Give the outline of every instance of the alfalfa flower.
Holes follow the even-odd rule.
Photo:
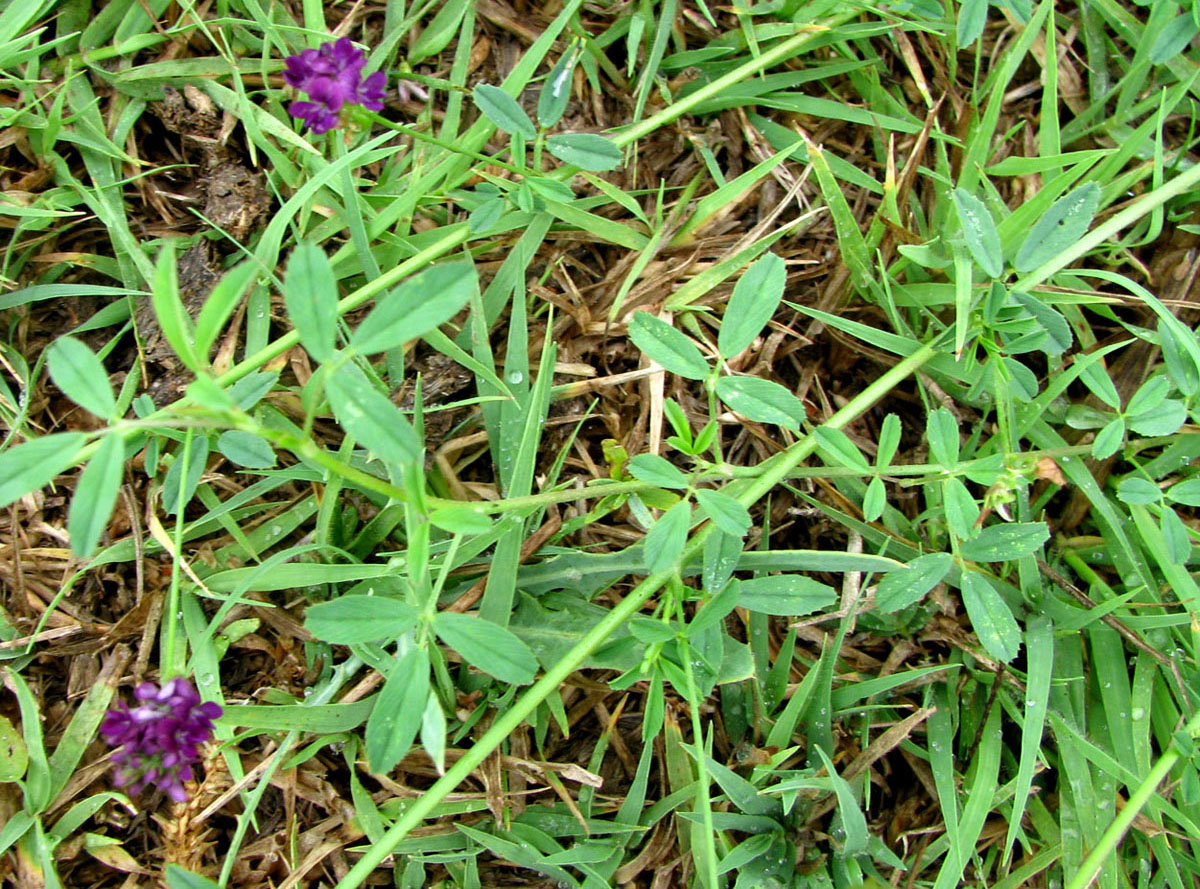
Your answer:
[[[107,713],[100,729],[105,741],[118,749],[113,758],[116,765],[114,783],[135,793],[150,785],[160,786],[175,802],[186,802],[187,794],[183,784],[193,779],[192,765],[200,759],[199,746],[210,739],[214,730],[213,720],[221,716],[222,708],[214,702],[202,702],[198,692],[187,679],[177,677],[167,682],[161,689],[151,682],[143,682],[133,692],[139,704],[132,708],[122,702]]]
[[[324,44],[317,49],[308,49],[285,59],[284,81],[307,95],[309,100],[296,100],[289,105],[289,114],[305,121],[315,134],[324,133],[340,125],[343,107],[356,104],[373,111],[382,110],[387,78],[383,72],[375,72],[364,78],[361,72],[367,62],[364,53],[353,45],[348,37]]]

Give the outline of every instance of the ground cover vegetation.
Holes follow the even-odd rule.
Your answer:
[[[0,881],[12,886],[461,887],[1188,887],[1200,886],[1196,540],[1200,479],[1196,120],[1200,5],[1172,0],[902,0],[896,3],[794,0],[728,5],[687,0],[450,1],[12,0],[0,4],[0,219],[8,230],[0,277]]]

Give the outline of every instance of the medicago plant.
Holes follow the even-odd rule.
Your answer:
[[[162,877],[170,887],[370,884],[754,887],[1191,885],[1200,796],[1197,773],[1194,549],[1200,348],[1189,303],[1195,272],[1192,11],[1177,4],[915,2],[868,8],[841,3],[431,4],[161,4],[14,3],[0,10],[7,246],[0,368],[0,504],[6,508],[0,627],[0,877],[15,885],[101,885]]]

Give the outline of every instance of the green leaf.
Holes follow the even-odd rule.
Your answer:
[[[168,864],[166,870],[166,880],[168,889],[220,889],[218,884],[201,875],[195,874],[182,868],[175,864]]]
[[[762,833],[751,836],[737,845],[722,858],[717,869],[718,875],[734,871],[740,873],[750,864],[765,855],[776,841],[776,833]]]
[[[863,498],[862,509],[864,519],[869,522],[874,522],[881,517],[886,506],[886,490],[881,477],[875,476],[870,480]]]
[[[1167,490],[1166,495],[1172,502],[1194,507],[1200,507],[1200,478],[1193,478],[1177,483]]]
[[[1186,49],[1199,31],[1194,12],[1188,12],[1175,17],[1162,28],[1150,49],[1149,58],[1153,64],[1160,65],[1171,61]]]
[[[161,496],[166,514],[175,515],[181,503],[185,506],[192,498],[203,474],[209,452],[209,443],[207,437],[194,437],[191,441],[186,475],[184,471],[184,445],[180,443],[175,452],[175,458],[164,477]],[[182,501],[180,497],[180,489],[182,483]]]
[[[10,783],[18,780],[24,776],[28,763],[28,750],[20,733],[6,716],[0,715],[0,783]]]
[[[815,749],[826,767],[827,773],[835,791],[844,835],[840,855],[850,857],[861,854],[868,848],[869,832],[865,816],[858,804],[853,789],[845,779],[837,774],[835,766],[823,748],[818,745]]]
[[[446,733],[447,721],[440,702],[436,694],[430,694],[427,699],[425,710],[422,716],[420,735],[422,746],[430,757],[439,773],[444,773],[445,765]]]
[[[767,576],[739,582],[738,606],[750,611],[781,616],[802,616],[825,608],[837,602],[837,595],[833,588],[801,575],[788,574]]]
[[[111,418],[115,410],[115,400],[107,372],[99,358],[81,341],[69,336],[62,336],[47,349],[47,368],[54,383],[68,398],[95,415],[104,418]]]
[[[36,822],[34,818],[23,811],[15,811],[0,829],[0,854],[4,854],[9,848],[29,832]]]
[[[628,472],[638,480],[665,488],[676,489],[686,489],[689,485],[689,477],[663,457],[650,454],[642,454],[631,459],[627,465]]]
[[[471,5],[471,0],[446,0],[432,20],[422,31],[406,54],[408,64],[415,65],[423,60],[439,54],[454,40],[460,30],[462,19]]]
[[[270,443],[259,436],[242,430],[229,430],[220,435],[217,442],[217,449],[234,464],[248,468],[259,469],[273,467],[276,461],[276,455]]]
[[[328,258],[323,249],[311,242],[301,242],[293,251],[289,260],[283,289],[286,308],[303,346],[315,360],[323,362],[329,359],[336,342],[338,311],[338,294],[337,281]]]
[[[1079,241],[1086,234],[1099,205],[1102,191],[1097,183],[1090,182],[1057,200],[1034,226],[1018,251],[1014,263],[1015,268],[1022,274],[1036,269]]]
[[[251,373],[235,382],[228,390],[230,396],[240,409],[247,412],[253,407],[268,393],[278,380],[280,374],[259,371]]]
[[[958,48],[964,48],[975,42],[982,34],[985,26],[989,4],[988,0],[961,0],[956,29],[957,44]]]
[[[539,95],[537,111],[538,123],[543,129],[553,127],[560,120],[565,111],[571,95],[572,77],[583,47],[581,43],[576,42],[568,51],[564,52],[546,80]]]
[[[1131,477],[1122,480],[1118,485],[1116,494],[1118,499],[1124,503],[1141,505],[1156,504],[1162,500],[1162,492],[1154,483],[1147,479],[1138,477]]]
[[[930,454],[937,463],[946,469],[954,469],[958,463],[960,445],[958,423],[953,414],[947,408],[939,408],[928,415],[927,424],[927,437]]]
[[[1030,313],[1048,336],[1049,342],[1041,347],[1047,354],[1058,355],[1071,347],[1073,340],[1071,327],[1062,314],[1033,295],[1015,290],[1012,295],[1017,302]]]
[[[417,625],[419,614],[415,607],[395,598],[369,595],[345,595],[338,598],[310,606],[305,613],[305,627],[317,638],[337,644],[346,645],[393,640]]]
[[[1113,381],[1103,364],[1098,362],[1088,364],[1080,372],[1079,378],[1091,392],[1112,409],[1120,410],[1120,398]]]
[[[974,526],[980,515],[979,506],[962,481],[956,477],[949,477],[942,482],[944,508],[947,525],[952,534],[961,539],[969,538],[974,532]]]
[[[726,534],[741,538],[746,534],[752,523],[750,513],[738,500],[726,494],[711,489],[700,489],[694,492],[699,506],[718,528]]]
[[[516,610],[510,619],[509,628],[520,638],[528,644],[542,665],[549,669],[557,663],[595,627],[608,613],[606,609],[573,595],[557,598],[555,610],[544,607],[541,600],[522,593]],[[622,625],[608,639],[606,644],[585,659],[581,666],[592,669],[606,669],[625,670],[637,667],[641,659],[626,626]]]
[[[1150,410],[1128,417],[1129,426],[1139,435],[1150,436],[1165,436],[1174,434],[1187,420],[1187,406],[1177,399],[1166,399]]]
[[[629,336],[640,350],[668,371],[690,379],[701,380],[708,376],[710,368],[698,347],[684,334],[660,319],[646,312],[637,312],[629,322],[628,327]]]
[[[1157,326],[1157,330],[1168,375],[1182,394],[1190,398],[1200,389],[1200,369],[1187,347],[1186,337],[1189,332],[1186,328],[1182,331],[1160,318]]]
[[[538,176],[528,176],[523,181],[534,193],[552,202],[569,206],[575,199],[575,193],[568,184],[551,178]],[[601,221],[604,217],[593,217]],[[592,232],[592,234],[599,234],[599,232]]]
[[[859,227],[857,220],[833,172],[823,149],[806,141],[810,162],[817,175],[817,180],[833,220],[842,260],[850,275],[852,283],[859,291],[870,291],[874,281],[874,271],[871,250]]]
[[[430,513],[429,518],[430,522],[443,530],[453,533],[468,535],[476,535],[487,533],[492,527],[492,521],[491,517],[471,507],[464,505],[451,505],[437,508]]]
[[[730,614],[737,605],[738,599],[738,583],[726,583],[723,589],[706,602],[696,613],[693,619],[687,626],[687,632],[690,637],[704,631],[717,624]]]
[[[87,439],[83,433],[67,432],[43,436],[11,448],[0,454],[0,507],[6,506],[28,493],[40,489],[73,464]]]
[[[413,647],[395,665],[388,676],[368,719],[364,734],[370,771],[380,775],[390,772],[410,750],[422,723],[427,699],[430,693],[429,680],[430,667],[429,656],[423,648]]]
[[[1125,409],[1125,413],[1131,416],[1141,414],[1152,410],[1160,405],[1166,399],[1169,394],[1171,386],[1170,382],[1165,376],[1155,376],[1146,381],[1130,398]]]
[[[895,454],[900,443],[902,430],[901,423],[897,415],[889,413],[885,418],[880,428],[876,459],[876,466],[881,467],[889,465]]]
[[[193,321],[180,299],[174,241],[166,239],[157,261],[151,293],[152,305],[162,334],[185,366],[193,372],[199,372],[205,363],[195,351],[195,337]]]
[[[984,577],[975,571],[967,570],[962,574],[962,595],[968,616],[983,647],[993,658],[1005,663],[1010,662],[1019,652],[1021,637],[1020,629],[1011,611],[998,593]]]
[[[434,619],[434,629],[443,642],[463,657],[464,662],[506,683],[522,685],[533,682],[539,665],[528,645],[507,628],[479,618],[451,612],[439,612]]]
[[[840,430],[831,427],[821,426],[813,431],[819,447],[825,451],[835,460],[836,464],[848,468],[859,470],[866,473],[870,471],[870,467],[866,459],[845,433]]]
[[[292,730],[322,734],[332,734],[354,730],[365,721],[377,702],[373,697],[347,704],[305,705],[231,705],[226,707],[220,720],[221,724],[271,731],[288,731]]]
[[[477,234],[485,232],[493,227],[504,213],[508,206],[506,200],[501,197],[495,197],[483,201],[471,211],[468,217],[468,224],[471,232]]]
[[[964,559],[985,562],[994,562],[1014,560],[1037,551],[1050,537],[1049,527],[1043,522],[999,524],[984,528],[972,539],[963,541],[960,548],[960,553]]]
[[[728,359],[738,355],[748,347],[772,318],[782,298],[786,281],[786,269],[784,261],[774,253],[767,253],[748,267],[736,284],[724,314],[718,336],[718,348],[722,356]]]
[[[391,349],[424,335],[450,320],[464,307],[478,288],[478,279],[474,264],[468,261],[437,264],[410,278],[379,300],[376,306],[361,323],[351,338],[350,347],[363,354],[373,354]]]
[[[636,616],[630,619],[628,626],[631,635],[638,640],[647,644],[666,643],[675,639],[679,631],[678,627],[666,622],[643,616]]]
[[[793,430],[798,430],[807,417],[803,403],[789,390],[780,384],[757,377],[721,377],[717,382],[716,391],[721,400],[736,412],[753,421],[771,423]]]
[[[520,134],[531,140],[536,137],[537,132],[531,120],[516,100],[501,88],[487,84],[480,84],[475,87],[473,94],[474,103],[487,118],[500,129],[509,134]]]
[[[215,378],[207,374],[201,374],[188,384],[186,391],[187,398],[195,404],[217,412],[229,411],[234,405],[229,393],[217,383]]]
[[[680,449],[688,452],[694,442],[690,422],[678,402],[671,398],[666,398],[663,403],[663,413],[676,435],[668,439],[668,443],[675,441],[680,444]]]
[[[990,279],[1000,278],[1003,272],[1003,253],[993,217],[983,202],[962,188],[956,188],[953,193],[953,199],[962,226],[966,245],[976,263]]]
[[[621,166],[623,158],[621,150],[609,139],[598,134],[577,133],[550,136],[546,141],[546,149],[556,158],[581,169],[596,172],[614,170]]]
[[[876,588],[875,599],[877,610],[886,613],[894,612],[913,604],[921,599],[939,582],[943,579],[953,565],[953,556],[948,553],[932,553],[914,558],[905,568],[891,571],[884,575]]]
[[[195,335],[196,351],[200,357],[207,359],[210,349],[249,286],[255,281],[260,265],[255,259],[248,259],[235,266],[224,274],[208,295],[195,322]]]
[[[80,475],[71,504],[68,525],[72,553],[80,559],[90,556],[98,544],[111,516],[123,478],[125,453],[125,443],[121,434],[111,433],[101,439],[99,446]]]
[[[1113,455],[1122,445],[1125,434],[1125,422],[1123,418],[1118,416],[1107,424],[1096,436],[1092,444],[1091,454],[1094,459],[1105,459]]]
[[[702,584],[705,591],[715,596],[725,588],[731,577],[743,552],[744,544],[742,536],[727,534],[717,528],[704,540],[704,549],[702,571]]]
[[[682,500],[666,511],[647,532],[644,543],[644,550],[646,565],[651,574],[669,570],[677,565],[687,541],[690,522],[690,505],[687,500]]]
[[[357,441],[385,461],[398,465],[415,462],[421,459],[423,450],[421,443],[414,429],[398,408],[387,398],[374,389],[362,371],[352,364],[343,364],[326,380],[326,393],[335,415],[346,431]]]
[[[1174,509],[1166,508],[1162,513],[1160,524],[1166,556],[1173,564],[1181,566],[1185,565],[1191,556],[1192,548],[1191,538],[1187,527]]]
[[[1074,429],[1086,430],[1102,428],[1112,420],[1113,416],[1111,412],[1097,409],[1089,405],[1081,403],[1070,404],[1066,412],[1065,421],[1067,426]]]

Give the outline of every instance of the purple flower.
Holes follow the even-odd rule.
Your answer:
[[[151,784],[158,785],[176,802],[187,801],[184,783],[193,780],[192,765],[200,759],[198,748],[212,737],[213,721],[221,715],[223,709],[214,702],[201,703],[200,695],[188,680],[177,676],[160,689],[151,682],[140,683],[134,693],[139,705],[132,708],[122,702],[107,713],[99,731],[110,746],[121,748],[114,754],[116,785],[136,794]]]
[[[298,100],[291,103],[288,109],[290,115],[304,120],[315,133],[322,134],[341,124],[341,111],[344,105],[356,104],[375,111],[382,110],[387,78],[383,72],[375,72],[364,78],[361,72],[367,62],[364,53],[353,45],[348,37],[324,44],[317,49],[308,49],[285,59],[284,79],[287,84],[307,94],[308,100]]]

